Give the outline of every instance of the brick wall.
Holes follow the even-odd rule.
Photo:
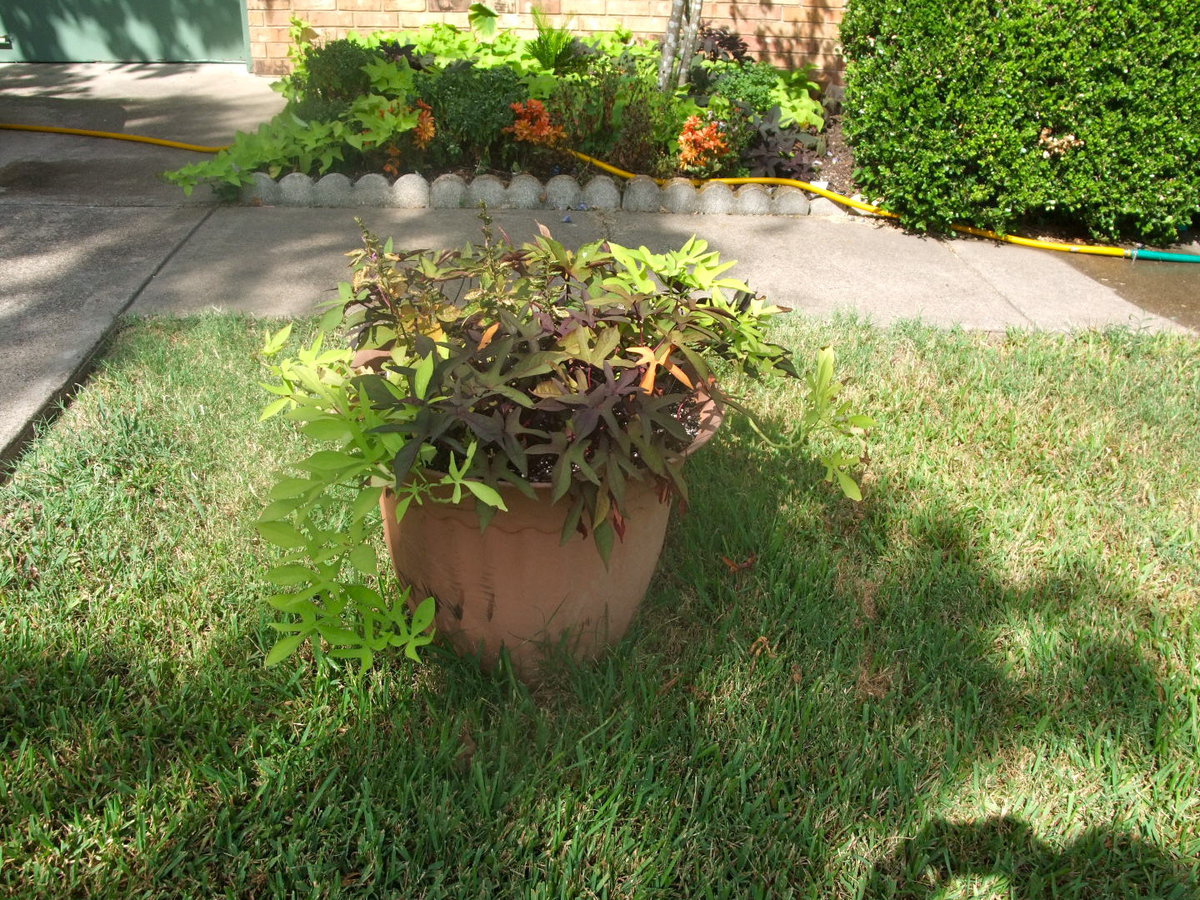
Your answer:
[[[445,22],[467,29],[467,8],[473,0],[247,0],[253,69],[260,74],[280,74],[287,71],[288,25],[293,14],[310,23],[325,39],[336,39],[352,29],[364,34],[379,30],[415,29],[428,23]],[[753,2],[705,1],[703,20],[735,29],[748,43],[754,57],[783,65],[815,64],[820,82],[840,81],[841,61],[838,51],[838,29],[847,0],[757,0]],[[665,29],[671,0],[542,0],[537,5],[551,16],[552,22],[583,32],[611,30],[617,22],[642,37],[660,37]],[[501,15],[500,25],[531,36],[534,32],[529,11],[531,0],[493,0],[488,5]]]

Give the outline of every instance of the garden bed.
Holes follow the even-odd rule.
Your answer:
[[[167,174],[187,191],[207,182],[235,195],[258,171],[275,180],[294,174],[316,179],[333,173],[353,180],[375,174],[398,180],[403,173],[416,173],[431,181],[445,172],[495,176],[503,180],[526,174],[546,181],[559,174],[582,176],[592,171],[578,154],[598,159],[629,173],[657,178],[784,177],[816,180],[828,155],[824,129],[826,115],[809,68],[785,71],[751,59],[738,35],[705,27],[699,32],[697,51],[671,70],[655,42],[635,42],[629,33],[615,32],[579,38],[538,16],[538,37],[526,40],[494,29],[494,17],[472,8],[473,32],[438,24],[416,32],[355,37],[321,43],[304,23],[294,19],[293,72],[279,83],[288,107],[253,134],[238,134],[232,145],[212,159]]]

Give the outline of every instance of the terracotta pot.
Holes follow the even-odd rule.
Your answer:
[[[436,629],[462,654],[478,653],[485,668],[494,666],[504,645],[521,677],[534,678],[546,652],[562,648],[579,660],[590,659],[623,637],[646,592],[660,556],[672,504],[661,500],[655,479],[628,482],[623,513],[626,523],[625,539],[615,541],[607,568],[591,537],[574,536],[564,545],[559,540],[570,505],[566,500],[551,504],[549,485],[535,485],[539,499],[531,499],[512,489],[503,494],[508,512],[497,512],[486,529],[481,530],[473,499],[457,504],[430,502],[410,505],[401,523],[395,521],[396,496],[386,491],[382,500],[385,535],[398,579],[413,588],[414,601],[433,595],[437,600]],[[720,410],[711,399],[702,407],[700,433],[676,464],[712,437],[723,418]]]

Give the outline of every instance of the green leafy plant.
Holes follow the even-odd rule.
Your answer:
[[[782,125],[819,130],[824,127],[824,115],[822,106],[816,98],[820,88],[811,80],[811,68],[782,70],[764,62],[735,63],[702,61],[696,68],[692,79],[694,91],[711,104],[715,98],[720,98],[733,105],[745,107],[754,116],[767,117],[777,106]]]
[[[528,52],[543,68],[556,74],[566,74],[573,71],[577,71],[587,64],[588,55],[584,45],[574,37],[568,28],[553,26],[544,12],[535,6],[531,12],[538,35],[528,45]]]
[[[717,73],[711,83],[712,91],[723,96],[732,102],[740,102],[753,111],[761,113],[770,109],[772,104],[772,92],[778,81],[776,68],[767,63],[748,63],[746,64],[726,64],[716,68]]]
[[[756,378],[799,375],[787,349],[766,339],[767,322],[780,311],[727,273],[731,265],[695,237],[665,255],[596,241],[573,252],[544,232],[520,248],[495,235],[485,215],[483,242],[451,252],[400,252],[364,230],[364,246],[352,255],[355,274],[333,303],[313,344],[270,364],[276,397],[262,415],[285,414],[322,446],[276,484],[258,526],[261,535],[285,553],[268,578],[282,589],[269,602],[289,618],[272,626],[284,634],[267,659],[277,663],[307,640],[368,666],[382,648],[401,647],[412,656],[428,636],[428,600],[406,615],[404,595],[389,602],[373,584],[380,565],[364,540],[383,489],[398,494],[398,518],[414,503],[474,500],[484,527],[504,506],[505,490],[535,497],[538,484],[569,505],[563,540],[578,532],[593,538],[604,559],[625,528],[622,511],[627,484],[650,479],[664,492],[687,498],[687,485],[677,459],[694,438],[703,397],[745,412],[715,378],[721,361]],[[824,349],[807,381],[808,403],[797,438],[823,431],[858,437],[872,422],[838,402],[832,350]],[[854,498],[859,494],[850,472],[858,455],[838,453],[823,458],[828,477]],[[263,352],[274,359],[288,340],[287,328],[270,338]],[[330,337],[346,332],[351,347],[329,349]]]
[[[781,123],[786,126],[807,127],[818,131],[824,128],[824,109],[817,97],[819,93],[819,87],[812,79],[812,66],[807,66],[799,69],[776,70],[776,83],[770,92],[770,102],[780,108]]]
[[[554,121],[566,129],[566,146],[599,157],[627,170],[651,174],[666,174],[664,166],[671,151],[670,147],[693,105],[671,94],[663,94],[654,87],[652,71],[640,65],[636,56],[622,56],[616,59],[597,57],[584,72],[561,78],[546,104]]]
[[[358,98],[346,108],[341,117],[328,121],[307,121],[294,114],[285,113],[264,124],[255,133],[238,133],[230,146],[209,159],[165,174],[164,178],[182,187],[188,195],[200,184],[209,183],[219,188],[235,191],[249,182],[253,172],[264,171],[273,178],[293,171],[313,175],[324,174],[355,157],[392,143],[400,136],[416,127],[419,115],[417,110],[381,95],[368,94]]]
[[[370,167],[379,151],[416,127],[420,113],[410,102],[414,73],[403,56],[393,61],[380,52],[358,48],[350,41],[339,41],[339,49],[327,54],[330,45],[309,48],[301,55],[306,62],[279,89],[289,100],[286,109],[252,133],[238,132],[230,146],[209,159],[166,173],[165,178],[190,193],[203,182],[233,193],[249,182],[254,172],[264,172],[274,178],[293,172],[317,176],[336,170],[356,171]],[[298,19],[294,30],[302,42],[308,39]]]
[[[491,42],[497,34],[498,20],[498,14],[484,3],[472,3],[468,10],[468,22],[474,34],[483,42]]]
[[[320,35],[306,20],[294,15],[289,18],[288,36],[289,40],[288,57],[292,69],[289,76],[272,83],[272,89],[281,93],[290,100],[295,99],[299,95],[294,86],[305,81],[307,77],[307,55]]]
[[[1101,237],[1173,242],[1200,210],[1200,94],[1195,87],[1200,66],[1200,6],[1191,0],[1168,0],[1150,5],[1123,0],[1096,5],[1037,0],[1016,4],[962,4],[938,0],[918,0],[900,5],[879,0],[857,0],[849,8],[841,30],[848,62],[844,125],[854,147],[860,184],[914,229],[943,231],[960,222],[1002,231],[1013,231],[1026,223],[1063,225]]]
[[[512,126],[514,119],[512,104],[525,99],[526,93],[517,74],[507,67],[481,68],[467,62],[459,62],[440,70],[429,70],[416,74],[414,86],[418,97],[429,106],[437,126],[437,134],[428,149],[428,165],[435,166],[472,164],[485,165],[502,165],[507,155],[511,156],[516,150],[504,133],[504,128]]]
[[[381,59],[378,52],[349,39],[340,39],[317,45],[310,45],[304,51],[304,72],[302,84],[298,88],[302,94],[328,101],[341,101],[348,104],[360,96],[370,92],[371,80],[365,69],[368,65]]]
[[[303,475],[279,480],[270,492],[271,503],[264,511],[257,528],[262,538],[285,551],[276,566],[265,577],[280,590],[268,599],[273,608],[293,618],[272,625],[282,636],[266,656],[268,666],[283,660],[307,640],[319,637],[336,657],[357,659],[369,666],[375,653],[388,647],[399,647],[416,660],[416,649],[430,641],[427,630],[433,619],[433,601],[423,602],[410,617],[406,610],[407,593],[388,599],[362,579],[378,575],[378,560],[368,541],[367,527],[390,474],[390,455],[403,441],[373,433],[390,420],[360,400],[348,350],[324,348],[322,335],[311,345],[271,368],[279,383],[267,388],[282,396],[263,411],[264,419],[286,407],[310,437],[342,444],[342,449],[315,452],[296,466]],[[290,325],[273,336],[263,350],[269,356],[280,351],[290,332]],[[338,487],[350,487],[350,497],[341,496]]]

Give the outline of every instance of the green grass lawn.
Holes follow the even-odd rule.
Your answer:
[[[806,457],[764,447],[734,422],[691,462],[692,509],[673,523],[661,569],[629,638],[601,662],[561,673],[534,692],[439,651],[423,667],[388,657],[361,681],[298,657],[268,671],[264,570],[271,555],[251,529],[275,468],[301,448],[277,420],[255,425],[263,400],[254,353],[267,326],[229,317],[130,324],[72,406],[37,440],[0,493],[0,895],[18,897],[815,897],[1200,897],[1200,347],[1194,339],[1128,333],[988,336],[793,319],[777,336],[808,352],[832,341],[856,404],[879,419],[859,505],[842,498]],[[780,428],[799,406],[780,386],[750,392],[751,403]]]

